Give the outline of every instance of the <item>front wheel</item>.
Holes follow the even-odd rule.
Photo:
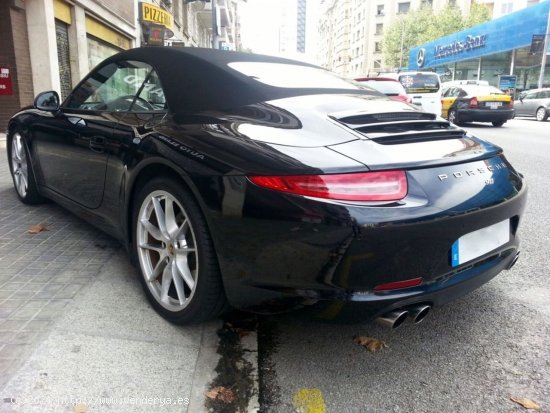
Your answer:
[[[141,280],[146,294],[155,310],[168,320],[177,324],[185,324],[204,321],[218,316],[227,306],[217,259],[206,223],[195,201],[179,183],[170,179],[155,178],[143,186],[137,196],[133,214],[134,236],[134,249],[142,276]]]
[[[494,127],[499,127],[504,126],[502,125],[506,122],[504,121],[493,121],[492,123]]]
[[[537,109],[536,116],[537,121],[546,121],[548,118],[548,114],[546,108],[542,107],[541,107]]]
[[[10,172],[13,180],[14,186],[18,196],[23,203],[28,204],[37,204],[45,201],[45,198],[41,196],[38,190],[36,180],[30,162],[29,154],[24,137],[19,130],[15,129],[8,139],[8,152]]]

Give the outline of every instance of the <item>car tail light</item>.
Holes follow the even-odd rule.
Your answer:
[[[513,108],[514,106],[514,101],[512,100],[511,99],[508,103],[510,108]]]
[[[343,174],[311,175],[276,176],[250,176],[249,180],[260,187],[293,194],[328,199],[354,201],[396,201],[405,197],[408,191],[406,173],[401,170]]]
[[[475,97],[471,99],[469,103],[469,107],[472,108],[478,108],[479,106],[478,101],[476,97]]]
[[[414,287],[420,285],[423,280],[422,276],[417,278],[400,281],[381,284],[374,287],[374,291],[381,291],[394,290],[398,289]]]

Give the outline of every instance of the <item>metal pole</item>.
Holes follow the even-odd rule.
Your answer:
[[[512,75],[513,75],[514,71],[515,61],[516,52],[515,48],[512,52],[511,59],[510,70],[509,74]]]
[[[217,0],[211,0],[212,14],[212,48],[215,49],[219,49],[219,40],[217,20]]]
[[[541,65],[539,78],[538,83],[538,88],[542,88],[543,86],[545,70],[546,63],[549,44],[550,30],[550,9],[548,13],[547,26],[545,36],[544,47],[542,56],[541,61]]]
[[[481,57],[480,56],[478,63],[477,80],[480,81],[481,79],[481,69],[482,65],[481,61]]]

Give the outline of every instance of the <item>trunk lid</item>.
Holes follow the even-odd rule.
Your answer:
[[[447,121],[430,113],[415,111],[379,111],[366,113],[342,112],[330,114],[330,118],[353,131],[358,139],[352,141],[331,145],[329,148],[366,165],[373,170],[401,168],[416,168],[430,166],[461,163],[490,158],[501,153],[501,148],[484,141],[471,135]]]

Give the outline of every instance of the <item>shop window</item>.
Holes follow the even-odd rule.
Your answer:
[[[119,49],[110,44],[97,39],[90,36],[87,37],[88,61],[90,70],[99,64],[104,60],[109,57],[121,51],[121,49]]]
[[[402,3],[398,3],[398,14],[405,14],[409,12],[410,8],[410,2],[404,2]]]

